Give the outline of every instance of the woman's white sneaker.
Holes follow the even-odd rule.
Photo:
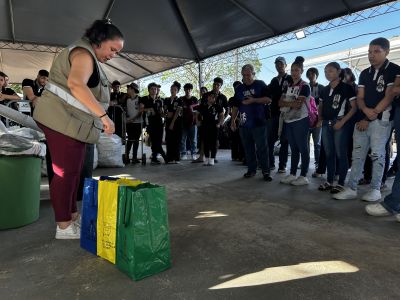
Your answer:
[[[280,183],[286,184],[290,184],[292,181],[296,180],[296,176],[290,174],[290,175],[285,176],[285,177],[280,180]]]
[[[380,216],[388,216],[392,214],[380,203],[375,203],[377,204],[370,204],[365,207],[366,212],[370,215],[379,217]]]
[[[289,184],[296,186],[308,185],[309,183],[309,182],[308,178],[303,176],[300,176],[298,177],[293,181]]]
[[[58,239],[80,239],[80,231],[78,227],[72,222],[69,226],[64,229],[62,229],[57,225],[56,233],[55,238]]]
[[[378,190],[373,189],[371,190],[362,196],[361,200],[370,202],[374,202],[378,201],[382,198],[381,194],[382,193]]]
[[[332,197],[337,200],[343,200],[356,199],[357,197],[357,191],[352,189],[348,187],[345,187],[343,191],[335,194],[334,193]]]

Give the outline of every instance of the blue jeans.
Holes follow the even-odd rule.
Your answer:
[[[380,190],[383,173],[384,169],[386,149],[385,147],[388,139],[389,139],[392,125],[392,121],[383,121],[378,119],[370,122],[367,130],[363,132],[354,127],[353,141],[352,166],[348,184],[351,189],[357,190],[358,182],[362,175],[365,160],[369,150],[371,147],[371,152],[370,156],[372,160],[373,165],[371,185],[372,189]]]
[[[314,154],[315,166],[317,167],[319,163],[321,147],[321,136],[322,128],[318,128],[317,127],[313,128],[310,128],[309,131],[309,135],[312,136],[314,148]]]
[[[267,125],[259,127],[253,128],[240,127],[239,130],[245,152],[245,155],[249,173],[255,173],[257,169],[257,160],[261,167],[263,174],[269,174],[270,172],[269,164],[268,145],[267,140],[268,134]]]
[[[332,121],[324,120],[322,127],[322,143],[324,147],[326,157],[327,171],[327,181],[331,184],[333,183],[336,172],[336,165],[338,165],[338,170],[339,178],[338,185],[344,185],[349,166],[348,157],[348,145],[350,141],[352,129],[352,124],[348,122],[344,124],[342,128],[336,131],[333,127],[336,121]]]
[[[382,203],[383,206],[389,211],[393,213],[400,213],[400,171],[398,171],[397,170],[395,179],[393,183],[392,190],[391,194],[387,195]],[[396,133],[397,149],[397,153],[399,153],[400,147],[400,107],[396,107],[394,125]],[[400,161],[398,158],[397,161],[397,166],[400,167]]]
[[[183,128],[182,133],[180,149],[181,155],[186,155],[188,150],[186,147],[187,138],[188,140],[189,138],[191,155],[193,155],[196,153],[197,145],[197,126],[194,125],[189,128]]]
[[[309,130],[309,121],[308,117],[289,123],[284,123],[284,128],[291,150],[291,167],[290,174],[296,176],[297,168],[300,158],[301,153],[301,176],[306,176],[308,172],[310,159],[309,150],[308,136]]]

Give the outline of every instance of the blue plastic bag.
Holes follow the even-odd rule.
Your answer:
[[[94,254],[97,255],[97,225],[98,203],[98,181],[94,179],[90,178],[85,178],[84,184],[82,204],[81,218],[81,231],[80,246],[84,249]]]

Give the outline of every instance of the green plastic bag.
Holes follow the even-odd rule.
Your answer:
[[[135,280],[139,280],[170,268],[171,264],[170,251],[170,244],[166,195],[165,187],[145,183],[135,187],[123,186],[119,187],[119,198],[117,228],[117,235],[116,264],[119,269],[130,277]]]

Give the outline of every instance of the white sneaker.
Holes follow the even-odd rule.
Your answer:
[[[381,199],[381,192],[378,190],[372,189],[361,197],[361,200],[371,202],[375,202]]]
[[[383,216],[388,216],[392,214],[380,203],[375,203],[377,204],[370,204],[366,205],[365,209],[368,214],[372,216],[378,216],[376,217]]]
[[[308,178],[303,176],[300,176],[296,178],[297,179],[293,181],[289,184],[296,186],[308,185],[309,183],[309,182]]]
[[[196,160],[196,155],[194,154],[192,154],[191,157],[193,161]]]
[[[280,180],[280,183],[287,184],[291,184],[292,181],[296,180],[296,176],[290,174],[290,175],[285,176],[285,177]]]
[[[214,166],[215,163],[214,158],[210,158],[209,163],[210,166]]]
[[[81,218],[82,218],[80,214],[79,214],[77,219],[74,221],[72,221],[77,228],[77,230],[80,230],[81,226]]]
[[[396,213],[396,218],[399,223],[400,221],[400,213],[398,213],[397,215]]]
[[[181,160],[187,160],[187,155],[181,155]]]
[[[210,161],[210,159],[209,158],[205,158],[204,163],[203,165],[206,166],[208,166]]]
[[[68,228],[62,229],[57,225],[56,233],[55,238],[58,239],[80,239],[80,229],[79,231],[77,227],[73,222],[67,227]]]
[[[332,197],[337,200],[343,200],[356,199],[357,197],[357,191],[350,189],[352,188],[346,187],[345,187],[343,191],[335,194],[334,193]]]

